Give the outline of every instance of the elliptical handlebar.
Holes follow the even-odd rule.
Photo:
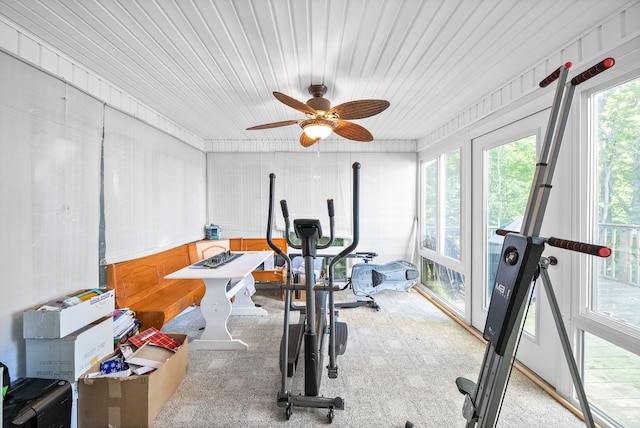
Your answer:
[[[329,276],[329,284],[331,288],[333,285],[334,265],[344,258],[349,254],[357,247],[359,240],[359,187],[360,189],[359,180],[360,182],[359,172],[361,165],[357,162],[352,164],[353,174],[353,200],[352,204],[353,222],[353,241],[348,247],[344,249],[335,257],[331,261],[328,268]],[[333,222],[333,217],[330,218]]]
[[[359,172],[361,165],[357,162],[352,163],[353,177],[353,200],[352,204],[353,220],[353,238],[352,243],[331,260],[328,267],[329,275],[329,283],[332,287],[333,281],[333,272],[335,264],[342,260],[356,248],[359,242],[359,199],[360,179]],[[287,278],[287,282],[290,282],[291,268],[291,260],[289,256],[273,242],[272,238],[273,216],[275,189],[275,182],[276,174],[270,173],[269,202],[267,232],[267,243],[277,254],[284,258],[288,267]],[[280,203],[285,225],[285,238],[289,246],[296,249],[301,249],[302,245],[293,243],[290,238],[290,224],[288,208],[286,200],[281,200]],[[329,247],[333,244],[335,224],[334,215],[334,203],[333,199],[327,199],[327,206],[330,223],[330,240],[325,244],[316,246],[319,249],[324,249]]]
[[[285,238],[289,246],[296,249],[300,249],[303,247],[299,244],[296,244],[290,240],[290,225],[288,208],[286,200],[280,200],[280,204],[283,216],[285,223]]]
[[[302,249],[302,245],[292,242],[290,238],[290,225],[288,208],[286,200],[281,200],[280,203],[282,212],[285,222],[285,237],[287,242],[290,247],[297,249]],[[334,219],[334,208],[333,199],[328,199],[327,201],[328,211],[330,223],[330,238],[328,242],[322,245],[317,245],[317,249],[325,249],[329,247],[333,244],[334,238],[334,228],[335,224]]]
[[[287,205],[286,200],[281,200],[280,203],[282,212],[286,222],[288,223],[289,221],[289,214]]]
[[[285,259],[287,268],[287,275],[286,279],[287,283],[291,283],[291,260],[287,254],[273,242],[272,237],[273,215],[274,203],[275,181],[276,175],[272,172],[269,176],[270,178],[269,197],[268,220],[266,238],[268,244],[277,254]],[[283,213],[286,209],[286,201],[281,201],[284,202]],[[285,220],[288,228],[288,212]]]
[[[317,245],[317,249],[325,249],[329,247],[333,244],[334,238],[334,228],[335,224],[334,219],[334,208],[333,199],[327,199],[327,205],[330,224],[330,240],[326,243],[321,245]]]

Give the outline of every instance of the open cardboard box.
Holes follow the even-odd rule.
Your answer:
[[[187,335],[167,333],[167,335],[181,342],[181,346],[177,350],[161,367],[149,374],[120,377],[88,377],[92,373],[100,372],[100,362],[96,363],[79,381],[78,418],[80,427],[148,427],[179,386],[186,374],[188,362],[188,346]],[[113,353],[102,360],[113,358]]]
[[[47,338],[62,338],[106,316],[111,316],[115,306],[115,290],[101,289],[102,293],[89,299],[65,308],[43,304],[28,309],[23,312],[23,337],[36,339]],[[90,290],[79,290],[69,295],[78,295]],[[58,299],[60,303],[68,296],[64,296]]]
[[[174,353],[174,351],[167,348],[155,345],[149,342],[145,343],[136,351],[130,356],[125,359],[128,364],[133,364],[138,366],[149,367],[157,369],[161,367]]]

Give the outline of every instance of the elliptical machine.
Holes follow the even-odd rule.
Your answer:
[[[285,306],[283,332],[280,350],[281,387],[277,395],[277,406],[285,408],[286,420],[290,419],[293,406],[330,409],[327,416],[329,422],[333,421],[334,409],[344,410],[344,400],[340,397],[334,398],[319,396],[323,365],[323,348],[325,336],[329,337],[328,351],[330,359],[328,370],[328,378],[338,378],[337,356],[345,352],[348,332],[346,323],[337,321],[337,313],[335,309],[334,292],[341,289],[334,286],[334,266],[357,247],[359,239],[359,174],[360,164],[356,162],[352,165],[353,173],[353,242],[332,259],[328,267],[328,283],[316,284],[314,278],[314,261],[318,249],[328,248],[334,241],[334,211],[332,198],[327,201],[330,224],[330,239],[328,243],[319,245],[323,233],[318,219],[297,219],[293,221],[293,228],[301,244],[293,243],[289,238],[290,226],[288,209],[285,199],[280,202],[285,222],[285,235],[289,246],[301,250],[305,263],[305,279],[304,288],[292,283],[291,258],[272,241],[275,174],[270,173],[269,207],[266,239],[270,247],[285,260],[287,268],[286,283],[281,286],[285,292]],[[295,376],[299,354],[304,349],[304,394],[293,394],[290,388]],[[295,307],[292,302],[292,292],[305,290],[305,307]],[[291,310],[301,311],[298,323],[291,324]]]

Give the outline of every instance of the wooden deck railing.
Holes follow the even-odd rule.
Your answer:
[[[600,238],[596,244],[601,245],[605,245],[612,250],[611,256],[605,259],[598,259],[598,274],[603,277],[619,282],[633,285],[640,286],[640,225],[624,224],[600,224]],[[430,236],[423,236],[423,245],[428,247],[434,246],[434,242],[428,240],[434,238]],[[448,242],[452,242],[456,237],[448,230]],[[489,228],[489,236],[493,236],[497,227]],[[442,252],[451,257],[456,258],[457,254],[453,253],[448,249],[450,253]],[[490,251],[500,251],[499,247],[494,248],[490,248]]]
[[[604,277],[612,279],[621,282],[640,286],[640,225],[600,224],[600,245],[605,245],[612,249],[612,255],[606,259],[601,259],[599,266],[599,274]]]

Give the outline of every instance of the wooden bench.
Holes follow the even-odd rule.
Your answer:
[[[199,305],[206,291],[204,281],[197,279],[164,279],[165,276],[198,261],[192,259],[190,253],[190,244],[185,244],[175,248],[151,255],[127,261],[107,265],[107,287],[115,290],[116,307],[121,308],[129,308],[137,313],[137,317],[141,324],[141,330],[151,327],[160,328],[165,324],[190,306]]]
[[[230,250],[230,241],[227,239],[222,239],[218,240],[206,240],[196,241],[188,244],[191,263],[195,263],[225,251]]]
[[[277,256],[274,251],[274,263],[266,264],[264,269],[259,270],[255,270],[251,273],[256,283],[266,283],[273,282],[282,283],[286,282],[286,269],[281,266],[275,266],[275,260]],[[265,238],[231,238],[229,241],[229,249],[232,251],[255,251],[272,250],[269,246]],[[286,253],[288,252],[288,246],[285,238],[272,238],[273,243]]]

